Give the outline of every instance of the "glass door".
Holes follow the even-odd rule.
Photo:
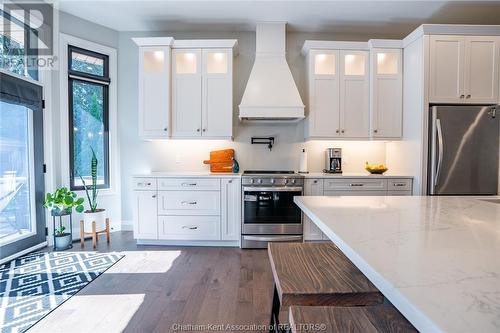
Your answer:
[[[7,258],[41,243],[45,241],[45,220],[42,205],[44,194],[43,159],[43,125],[42,102],[42,88],[36,84],[2,73],[1,77],[0,100],[0,260]]]

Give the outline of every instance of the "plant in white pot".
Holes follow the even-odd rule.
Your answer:
[[[43,207],[49,209],[54,219],[58,216],[59,222],[57,228],[54,222],[54,245],[57,250],[62,250],[70,247],[72,240],[71,232],[66,232],[66,228],[63,224],[62,217],[66,216],[71,214],[74,207],[77,212],[82,213],[84,209],[83,203],[85,199],[81,198],[78,198],[76,194],[65,187],[57,188],[54,193],[46,193],[45,199]]]
[[[89,209],[84,211],[84,224],[90,228],[91,228],[93,222],[95,222],[97,231],[105,230],[106,226],[106,213],[105,209],[101,208],[97,208],[97,200],[98,196],[97,183],[97,170],[98,162],[94,151],[91,147],[92,152],[91,167],[91,173],[92,185],[87,185],[85,181],[81,175],[80,178],[84,187],[89,204]]]

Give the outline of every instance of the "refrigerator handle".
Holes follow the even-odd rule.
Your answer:
[[[438,148],[438,158],[435,176],[434,181],[434,186],[437,186],[439,181],[439,176],[440,176],[443,158],[443,142],[442,129],[440,119],[436,119],[437,144]]]

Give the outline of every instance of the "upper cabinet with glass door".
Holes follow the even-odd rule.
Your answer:
[[[305,139],[317,139],[340,138],[350,139],[369,137],[369,52],[362,49],[368,48],[366,43],[322,42],[311,41],[306,41],[302,52],[307,56],[308,80],[308,113],[306,117]],[[346,46],[352,49],[341,49]]]
[[[190,138],[232,138],[233,121],[232,100],[233,57],[237,49],[237,40],[176,40],[166,37],[156,38],[132,38],[139,47],[139,136],[145,139]]]
[[[371,136],[377,138],[400,138],[402,134],[402,50],[397,48],[373,48],[370,52],[371,59],[370,108],[370,114]]]
[[[172,90],[173,94],[172,103],[172,137],[177,138],[233,138],[233,100],[232,95],[233,61],[234,51],[237,44],[236,40],[186,40],[174,42],[172,70]]]
[[[499,91],[500,37],[496,36],[466,36],[444,35],[430,35],[430,54],[429,99],[431,103],[453,103],[482,104],[497,103]]]
[[[171,56],[171,45],[173,42],[173,38],[133,38],[134,42],[139,46],[139,60],[138,83],[139,93],[138,118],[139,136],[144,139],[165,139],[169,138],[171,134],[170,121],[170,103],[171,85],[170,78]]]

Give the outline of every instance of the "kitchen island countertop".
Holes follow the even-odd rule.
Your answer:
[[[381,291],[417,329],[423,332],[500,332],[500,197],[477,198],[469,197],[359,197],[309,196],[293,198],[295,202],[310,218]]]

